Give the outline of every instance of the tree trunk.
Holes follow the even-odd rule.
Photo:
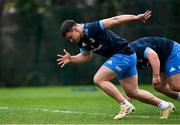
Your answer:
[[[4,7],[5,1],[7,0],[0,0],[0,71],[1,71],[1,68],[2,64],[1,66],[2,54],[2,47],[1,49],[2,45],[2,41],[1,43],[2,39],[2,30],[1,32],[2,26],[2,15]],[[0,78],[2,77],[2,76],[1,72],[0,73]],[[0,81],[1,84],[1,79]]]

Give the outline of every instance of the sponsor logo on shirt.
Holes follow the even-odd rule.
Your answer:
[[[172,72],[176,70],[176,68],[172,67],[171,66],[170,72]]]

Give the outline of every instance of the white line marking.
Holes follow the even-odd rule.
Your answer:
[[[31,108],[19,108],[21,107],[17,108],[12,108],[5,106],[7,107],[0,107],[0,110],[12,110],[10,109],[15,110],[29,110],[34,111],[32,110],[36,111],[51,112],[58,113],[73,114],[80,114],[93,115],[104,116],[108,116],[112,117],[116,114],[109,114],[111,115],[100,113],[92,113],[82,112],[72,111],[64,110],[60,110],[56,109],[58,110],[53,110],[42,108],[33,108],[35,109]],[[130,118],[142,118],[147,119],[151,118],[156,119],[160,119],[160,117],[156,116],[158,117],[152,116],[146,116],[138,115],[135,115],[131,116],[127,116]],[[175,120],[179,121],[180,120],[179,116],[177,119],[177,117],[175,118],[169,118],[169,120]]]
[[[0,107],[0,111],[1,109],[4,110],[9,108],[7,107]]]

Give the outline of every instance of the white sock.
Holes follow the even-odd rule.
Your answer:
[[[180,101],[180,91],[178,94],[178,98],[176,100]]]
[[[122,104],[129,105],[130,107],[131,103],[126,100],[124,100],[124,101],[119,104]]]
[[[161,110],[168,108],[169,104],[168,102],[164,101],[163,101],[158,105]]]

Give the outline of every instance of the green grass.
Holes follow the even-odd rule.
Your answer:
[[[40,124],[38,123],[46,124],[44,123],[51,124],[97,124],[163,124],[161,123],[168,124],[180,124],[180,105],[178,101],[169,98],[161,94],[160,94],[153,90],[152,86],[142,85],[140,87],[153,92],[157,96],[169,101],[173,102],[176,106],[176,110],[171,116],[168,120],[159,119],[160,115],[159,114],[159,109],[156,107],[142,103],[138,101],[133,100],[132,102],[136,108],[136,112],[129,117],[123,120],[113,120],[113,116],[119,111],[119,105],[102,91],[98,88],[96,88],[96,92],[88,88],[91,86],[79,87],[81,86],[67,87],[43,87],[35,88],[31,87],[27,88],[0,88],[0,124],[12,124],[10,123],[19,124]],[[122,89],[119,90],[122,91]]]

